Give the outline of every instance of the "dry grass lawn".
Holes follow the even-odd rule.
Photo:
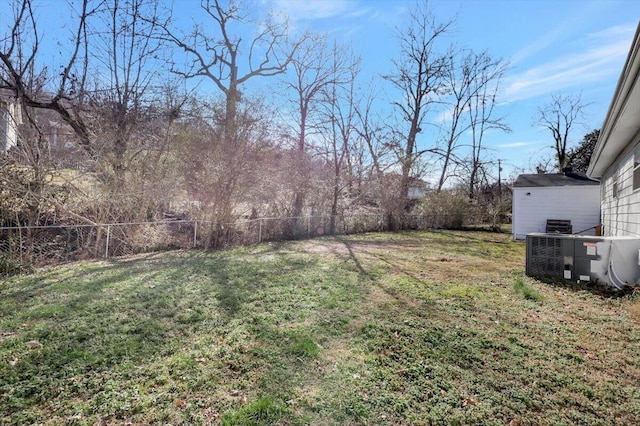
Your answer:
[[[361,235],[265,245],[224,252],[164,252],[106,261],[73,263],[0,282],[0,424],[90,424],[361,425],[436,424],[531,425],[640,425],[640,293],[604,294],[594,289],[546,283],[524,276],[525,244],[511,241],[509,235],[478,232],[434,231]]]

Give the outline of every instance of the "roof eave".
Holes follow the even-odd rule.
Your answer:
[[[600,179],[609,167],[624,150],[633,137],[637,135],[640,130],[640,83],[640,22],[636,30],[626,62],[617,84],[612,101],[606,116],[587,171],[587,175],[592,178]]]

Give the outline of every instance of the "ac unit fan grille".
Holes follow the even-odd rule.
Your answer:
[[[564,258],[562,250],[562,240],[558,238],[538,237],[534,237],[531,241],[531,251],[529,261],[529,274],[536,276],[563,277],[564,269]]]

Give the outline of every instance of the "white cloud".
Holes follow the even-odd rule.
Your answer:
[[[615,79],[619,73],[623,62],[628,52],[630,40],[632,39],[634,29],[625,25],[624,27],[613,27],[597,33],[589,34],[585,39],[591,46],[587,49],[576,53],[563,56],[549,62],[533,67],[518,74],[512,75],[505,79],[503,93],[503,97],[511,102],[559,91],[600,81],[605,78],[610,79]]]
[[[494,146],[497,148],[517,148],[529,146],[534,145],[534,143],[532,142],[514,142],[512,143],[501,144]]]
[[[333,0],[329,1],[323,0],[275,0],[272,4],[273,8],[285,12],[293,21],[302,20],[324,19],[338,17],[357,17],[366,13],[366,10],[356,7],[356,3],[346,0]]]
[[[565,30],[565,27],[560,27],[548,32],[533,42],[527,45],[511,56],[510,63],[514,65],[532,56],[548,47],[557,41],[562,35]]]
[[[634,33],[636,28],[635,25],[627,24],[629,25],[620,25],[611,27],[604,30],[588,34],[587,37],[591,39],[626,39],[630,40]]]

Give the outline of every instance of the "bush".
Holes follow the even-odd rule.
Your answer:
[[[18,274],[22,272],[30,270],[30,265],[23,265],[19,259],[13,257],[8,254],[0,252],[0,277],[5,276]]]
[[[472,207],[466,194],[462,191],[452,190],[453,191],[430,192],[417,208],[418,212],[427,215],[431,227],[437,228],[454,229],[458,229],[468,223]]]

